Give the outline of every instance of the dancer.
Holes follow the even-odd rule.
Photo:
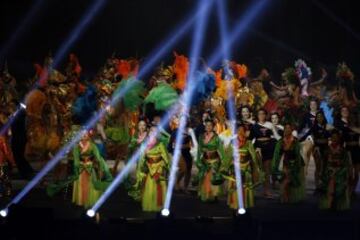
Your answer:
[[[266,121],[267,112],[263,109],[259,109],[257,115],[257,121],[252,127],[253,137],[255,141],[254,145],[259,156],[262,159],[263,169],[265,173],[264,188],[264,197],[269,198],[273,198],[273,196],[269,189],[270,185],[271,165],[271,161],[273,157],[274,148],[275,148],[276,139],[279,139],[280,137],[276,131],[275,128],[271,122]]]
[[[239,127],[237,134],[239,161],[241,173],[242,183],[243,203],[245,208],[249,208],[254,207],[255,203],[255,188],[260,182],[260,175],[261,171],[260,164],[257,159],[254,147],[252,143],[246,136],[246,129],[244,125]],[[232,156],[224,161],[222,167],[222,173],[227,181],[227,190],[228,194],[227,199],[227,205],[232,209],[239,209],[239,204],[236,183],[236,176],[235,172],[233,156]]]
[[[140,158],[138,167],[140,170],[137,177],[141,187],[141,197],[142,207],[143,211],[148,211],[153,212],[159,211],[163,208],[165,200],[167,189],[167,178],[170,166],[170,158],[164,143],[159,140],[156,135],[157,129],[154,124],[149,131],[149,135],[150,139],[145,151]]]
[[[222,182],[222,178],[220,172],[219,172],[222,160],[224,159],[224,153],[223,146],[218,136],[214,131],[214,122],[210,119],[205,119],[205,133],[200,136],[199,142],[199,146],[198,155],[196,161],[196,165],[199,171],[197,178],[199,184],[198,191],[198,195],[202,201],[206,202],[209,201],[217,201],[220,194],[220,186],[219,186]]]
[[[304,163],[302,158],[300,154],[300,145],[297,139],[292,134],[293,130],[293,126],[290,124],[285,124],[283,137],[277,142],[272,162],[272,174],[279,176],[281,185],[280,190],[280,201],[283,203],[295,203],[303,200],[305,195],[305,191],[304,184],[305,180],[304,173]]]
[[[348,107],[344,106],[340,110],[340,116],[336,120],[334,124],[335,126],[341,133],[345,142],[346,150],[348,150],[350,154],[351,160],[351,166],[353,174],[353,178],[351,180],[351,190],[352,196],[355,196],[355,190],[359,179],[360,165],[360,147],[359,143],[360,137],[360,131],[353,123],[350,119],[350,112]]]
[[[325,158],[326,160],[323,167],[321,175],[321,192],[319,201],[319,205],[320,209],[326,209],[345,210],[350,208],[349,187],[350,173],[351,165],[347,150],[343,147],[344,143],[341,135],[339,131],[333,130],[331,134],[330,143],[325,152]]]
[[[7,135],[0,135],[0,199],[5,196],[8,197],[10,196],[12,192],[11,175],[11,171],[15,166],[15,162],[13,156],[12,151],[9,144]],[[0,128],[2,128],[4,123],[3,119],[4,115],[0,112]]]
[[[179,161],[179,172],[177,178],[175,189],[175,190],[182,191],[186,193],[188,193],[188,187],[190,182],[191,176],[191,172],[193,161],[192,156],[190,151],[193,144],[192,143],[192,136],[190,135],[194,134],[194,133],[193,129],[189,127],[189,123],[187,123],[187,125],[184,129],[182,135],[183,133],[183,139],[181,149],[181,155]],[[173,131],[172,131],[169,144],[168,146],[169,152],[170,152],[174,153],[176,141],[176,137],[178,130],[179,123],[177,120],[176,127]],[[181,182],[184,178],[183,188],[180,186]]]

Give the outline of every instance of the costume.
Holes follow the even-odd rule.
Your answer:
[[[266,122],[265,124],[255,123],[252,127],[252,136],[255,140],[254,144],[255,148],[259,148],[261,151],[261,156],[263,161],[271,160],[273,156],[273,153],[275,145],[275,140],[273,137],[274,133],[273,126],[270,122]]]
[[[10,196],[12,191],[12,189],[10,171],[15,165],[12,152],[10,148],[7,140],[5,136],[0,136],[0,198],[4,196]]]
[[[156,141],[156,143],[150,143],[145,151],[145,153],[141,156],[138,167],[139,170],[137,174],[137,181],[141,190],[141,197],[142,207],[143,211],[158,211],[162,209],[164,204],[166,195],[167,187],[167,176],[169,171],[170,163],[170,159],[168,153],[164,144],[160,141]]]
[[[255,187],[259,184],[260,179],[254,176],[260,176],[261,170],[257,159],[253,144],[248,139],[242,143],[240,141],[238,150],[242,182],[242,190],[244,203],[244,207],[247,208],[254,207],[255,203]],[[227,159],[224,163],[222,167],[222,173],[224,174],[224,178],[228,181],[227,186],[227,204],[230,208],[235,209],[239,208],[235,173],[233,157]]]
[[[325,152],[325,162],[322,170],[321,177],[321,193],[319,201],[319,205],[320,209],[329,209],[344,210],[350,208],[349,185],[350,159],[347,152],[345,148],[341,144],[337,144],[331,143],[327,148]]]
[[[196,164],[199,170],[197,178],[199,182],[198,193],[199,196],[202,201],[212,201],[216,199],[220,194],[220,188],[219,184],[223,183],[221,175],[219,171],[220,170],[221,162],[224,158],[224,152],[223,145],[220,140],[218,136],[213,131],[211,139],[205,132],[200,138],[199,141],[199,146],[198,155],[196,160]]]
[[[304,163],[302,158],[300,154],[300,145],[297,139],[291,135],[289,138],[285,137],[277,142],[272,162],[272,173],[276,175],[280,178],[281,185],[280,198],[281,203],[295,203],[303,200],[305,195],[305,191],[304,184],[305,180],[304,173]]]
[[[360,150],[359,141],[360,135],[352,130],[347,122],[346,122],[342,119],[338,119],[340,120],[335,121],[335,128],[336,128],[342,133],[346,148],[349,152],[351,157],[352,164],[360,164]]]
[[[73,148],[73,174],[64,181],[50,184],[47,189],[47,193],[52,196],[70,184],[73,184],[72,202],[79,206],[83,206],[84,208],[88,208],[94,205],[95,203],[112,180],[112,177],[104,159],[101,156],[95,144],[90,140],[88,140],[87,145],[81,145],[81,142]]]

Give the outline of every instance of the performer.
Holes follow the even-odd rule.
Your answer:
[[[327,209],[344,210],[350,208],[349,189],[349,185],[350,161],[348,154],[346,150],[343,146],[343,140],[341,135],[339,131],[333,129],[331,136],[330,143],[325,152],[325,158],[326,160],[323,167],[321,175],[321,192],[320,199],[319,203],[320,209]]]
[[[265,173],[264,190],[264,196],[267,198],[273,198],[272,194],[269,189],[270,184],[271,166],[271,161],[273,157],[274,148],[275,148],[276,139],[279,139],[280,137],[276,131],[272,123],[267,121],[266,120],[267,113],[265,109],[260,109],[257,115],[258,121],[253,125],[252,129],[253,137],[255,141],[254,145],[259,156],[262,160],[263,167]]]
[[[181,157],[179,161],[179,172],[175,188],[177,190],[182,190],[186,193],[188,193],[188,187],[190,182],[191,176],[191,172],[193,161],[191,153],[192,139],[191,135],[194,134],[193,129],[189,127],[188,123],[187,126],[184,130],[183,135],[183,140],[181,148]],[[173,130],[171,134],[170,140],[168,146],[169,152],[173,153],[175,149],[176,137],[178,130],[179,122],[177,121],[176,125],[176,129]],[[184,185],[183,189],[181,189],[180,184],[183,178],[184,178]]]
[[[112,111],[107,117],[105,125],[105,132],[107,141],[106,142],[106,147],[108,158],[115,160],[114,168],[113,166],[112,170],[112,174],[115,175],[118,170],[117,168],[121,161],[125,161],[128,154],[128,149],[130,141],[130,134],[129,123],[130,119],[129,116],[129,112],[125,108],[123,102],[120,102]]]
[[[129,154],[131,154],[139,148],[144,141],[148,135],[148,127],[145,119],[140,119],[137,125],[137,129],[135,133],[131,138],[130,144],[129,147]]]
[[[272,162],[272,173],[280,177],[281,188],[280,189],[280,201],[283,203],[295,203],[303,200],[305,195],[305,191],[304,184],[305,180],[303,166],[304,168],[304,163],[302,158],[300,154],[300,145],[297,139],[292,135],[293,129],[292,124],[286,124],[284,127],[284,133],[282,138],[277,142]]]
[[[101,195],[102,191],[106,188],[107,184],[112,180],[112,177],[104,159],[101,156],[96,146],[90,138],[88,130],[78,144],[73,148],[74,170],[75,179],[74,183],[72,202],[77,205],[82,206],[86,208],[92,207]]]
[[[308,90],[309,90],[310,81],[311,73],[312,75],[311,70],[307,65],[302,59],[298,59],[295,63],[296,72],[299,80],[300,80],[301,92],[301,97],[305,97],[304,98],[309,96]]]
[[[11,149],[8,142],[7,135],[0,135],[0,199],[5,196],[8,197],[10,196],[12,192],[11,176],[11,168],[12,170],[14,166],[15,168],[15,163]],[[0,123],[0,129],[3,125],[3,120],[2,122],[0,118],[1,125]]]
[[[284,130],[284,126],[280,124],[280,116],[278,112],[273,112],[270,117],[271,119],[271,123],[274,125],[275,129],[277,132],[279,136],[283,136]]]
[[[141,189],[141,197],[142,207],[143,211],[158,211],[162,209],[164,205],[167,188],[167,177],[169,170],[170,164],[170,160],[169,155],[163,142],[160,141],[155,134],[157,130],[156,126],[151,126],[149,133],[149,142],[144,152],[139,161],[139,166],[140,171],[138,173],[137,180]]]
[[[216,201],[220,193],[220,186],[219,186],[222,182],[222,178],[220,172],[221,161],[222,161],[224,157],[224,153],[223,146],[218,136],[214,131],[214,123],[210,118],[205,121],[205,133],[200,136],[199,142],[199,146],[198,155],[196,160],[196,164],[199,170],[197,178],[199,182],[198,195],[202,201]]]
[[[91,134],[89,130],[81,130],[83,135],[81,140],[79,142],[73,149],[73,174],[71,175],[65,180],[49,184],[47,188],[47,192],[49,196],[53,196],[64,188],[68,187],[71,183],[73,185],[72,202],[77,205],[86,208],[92,207],[113,179],[106,163],[100,154],[95,144],[91,138]]]
[[[256,186],[260,180],[260,174],[261,172],[260,165],[257,159],[254,147],[251,141],[248,140],[246,136],[246,129],[244,125],[239,127],[237,136],[238,140],[238,152],[242,181],[242,190],[244,202],[244,207],[247,208],[254,207],[255,203],[255,194],[254,190]],[[228,181],[227,188],[228,194],[227,201],[227,205],[232,209],[238,209],[239,205],[237,192],[235,171],[233,157],[231,156],[230,158],[226,158],[226,161],[223,161],[222,172],[224,176]]]
[[[249,106],[245,105],[240,108],[240,123],[244,125],[246,130],[246,134],[249,139],[251,139],[253,138],[252,133],[252,127],[255,122],[252,117],[251,112],[251,110]]]
[[[334,125],[341,133],[345,142],[345,148],[349,151],[351,159],[352,165],[352,171],[354,172],[353,179],[351,179],[351,190],[352,194],[355,194],[355,189],[359,179],[360,165],[360,148],[359,144],[360,132],[358,127],[357,129],[350,120],[350,112],[348,107],[344,106],[340,108],[340,117],[335,121]]]
[[[299,127],[299,139],[301,143],[302,147],[301,148],[301,153],[303,158],[305,162],[305,175],[307,174],[307,170],[310,161],[312,157],[313,159],[314,141],[312,137],[311,138],[310,130],[314,125],[316,117],[316,115],[319,109],[318,108],[318,104],[316,100],[317,99],[310,99],[309,107],[309,111],[305,114]]]
[[[315,147],[313,152],[314,156],[315,168],[315,182],[316,192],[318,191],[320,182],[320,173],[323,165],[325,161],[324,158],[324,152],[328,144],[328,138],[330,137],[330,133],[328,130],[329,128],[324,114],[321,110],[316,114],[316,118],[314,124],[310,130],[308,134],[309,135],[311,135],[314,142]]]

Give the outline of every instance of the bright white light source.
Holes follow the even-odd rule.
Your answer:
[[[238,208],[238,213],[241,215],[245,214],[246,212],[245,208],[240,208],[239,210]]]
[[[24,109],[26,109],[27,106],[23,103],[20,103],[20,107]]]
[[[0,211],[0,216],[5,218],[6,216],[7,218],[8,213],[8,209],[4,209]]]
[[[90,209],[87,211],[87,215],[90,217],[94,217],[95,215],[95,211],[91,209]]]
[[[165,217],[168,217],[170,213],[169,209],[164,209],[161,211],[161,215]]]

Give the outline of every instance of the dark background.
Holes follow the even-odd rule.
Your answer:
[[[251,29],[232,49],[232,58],[238,62],[248,64],[252,70],[254,76],[262,66],[268,67],[273,75],[277,77],[285,67],[292,65],[298,56],[305,58],[313,70],[315,78],[318,74],[319,68],[325,66],[333,76],[337,63],[346,60],[356,74],[360,65],[358,57],[360,52],[358,45],[360,39],[333,19],[310,0],[269,0],[268,8],[258,16]],[[161,40],[195,8],[197,0],[107,0],[105,7],[98,13],[69,51],[78,55],[86,77],[91,78],[107,58],[115,51],[117,56],[122,58],[133,57],[145,58]],[[1,64],[7,59],[10,71],[20,82],[34,75],[33,62],[41,63],[50,50],[54,54],[65,40],[94,0],[40,0],[36,1],[26,0],[1,0],[0,5],[0,36]],[[350,27],[355,32],[360,31],[356,1],[347,0],[339,1],[317,0],[322,4]],[[220,40],[216,9],[213,7],[206,34],[205,43],[202,56],[208,57]],[[235,21],[255,0],[227,0],[227,12],[230,27]],[[187,34],[173,49],[179,52],[189,56],[192,31]],[[36,2],[38,7],[30,18],[23,24],[26,15]],[[5,43],[9,41],[14,32],[18,32],[5,49]],[[170,51],[168,56],[163,59],[168,62],[173,58]],[[63,69],[65,61],[62,61],[58,68]]]

